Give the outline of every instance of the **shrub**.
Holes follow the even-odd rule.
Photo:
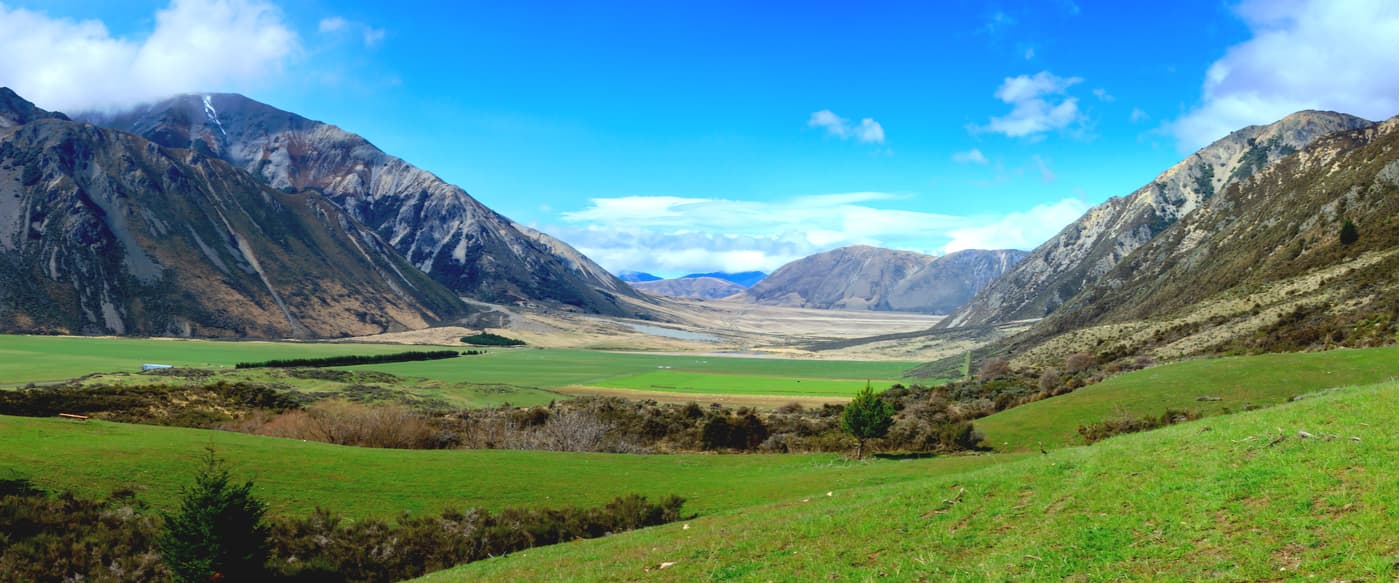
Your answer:
[[[1079,352],[1069,355],[1066,359],[1065,369],[1070,373],[1076,373],[1084,371],[1094,364],[1094,359],[1092,355],[1086,352]]]
[[[234,581],[252,581],[258,579],[268,555],[267,541],[268,527],[262,522],[267,506],[252,495],[252,481],[237,486],[230,484],[230,474],[211,448],[206,450],[204,465],[196,475],[194,485],[183,489],[180,510],[175,514],[162,513],[166,527],[157,542],[163,559],[177,582],[205,582],[218,579]]]
[[[487,332],[483,332],[475,335],[461,337],[460,341],[464,343],[481,346],[519,346],[527,344],[523,341]]]
[[[1349,245],[1359,240],[1359,234],[1356,225],[1349,219],[1345,219],[1339,231],[1339,242],[1344,245]]]
[[[868,383],[865,388],[857,394],[855,398],[846,405],[841,415],[840,427],[843,431],[857,439],[857,459],[863,457],[865,443],[867,439],[883,437],[888,431],[893,421],[894,408],[874,393]]]
[[[989,380],[1002,377],[1009,375],[1011,371],[1009,363],[1006,359],[998,358],[993,358],[984,362],[980,368],[978,374],[979,379],[984,380]]]
[[[286,359],[257,362],[242,362],[235,365],[237,369],[252,368],[334,367],[372,364],[434,360],[459,357],[465,354],[478,354],[474,351],[460,352],[453,350],[441,350],[439,351],[409,351],[398,353],[375,355],[349,355],[317,358]]]

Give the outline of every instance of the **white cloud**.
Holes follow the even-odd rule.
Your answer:
[[[1115,100],[1114,96],[1108,93],[1106,89],[1100,88],[1096,88],[1092,90],[1092,94],[1097,98],[1102,101],[1108,102],[1112,102]]]
[[[987,164],[989,161],[979,149],[975,148],[967,151],[953,153],[952,160],[959,163],[964,163]]]
[[[366,26],[362,33],[363,44],[368,48],[371,48],[378,45],[386,37],[386,31],[383,29],[377,29]]]
[[[1400,86],[1400,60],[1394,47],[1400,44],[1400,20],[1394,0],[1247,0],[1235,9],[1254,34],[1250,40],[1230,48],[1207,71],[1200,105],[1167,126],[1183,150],[1194,150],[1247,125],[1270,123],[1304,108],[1336,110],[1372,119],[1384,119],[1397,113],[1397,90]]]
[[[790,261],[836,247],[864,244],[929,253],[967,249],[969,243],[984,243],[997,248],[1016,247],[1030,250],[1081,214],[1085,206],[1074,198],[1006,216],[960,216],[873,207],[871,203],[901,197],[890,193],[860,192],[796,197],[777,201],[754,201],[662,196],[636,196],[592,199],[587,208],[561,214],[565,224],[545,226],[544,230],[564,240],[610,270],[632,269],[665,275],[678,275],[691,272],[760,270],[771,271]]]
[[[943,247],[943,252],[953,252],[968,249],[1002,249],[1011,248],[1027,250],[1034,248],[1056,234],[1067,225],[1082,216],[1089,206],[1077,199],[1063,199],[1057,203],[1038,205],[1025,212],[1015,212],[978,225],[952,230],[949,234],[953,239]]]
[[[865,143],[884,143],[885,139],[884,131],[881,125],[870,118],[863,118],[859,126],[855,128],[855,136],[858,141]]]
[[[884,143],[885,137],[883,126],[871,118],[863,118],[858,124],[854,124],[836,114],[830,110],[824,109],[811,114],[807,123],[808,127],[815,127],[824,129],[828,134],[844,140],[853,138],[862,143]]]
[[[358,31],[363,44],[367,48],[372,48],[378,45],[386,36],[386,30],[374,28],[361,22],[351,21],[338,16],[324,18],[319,22],[318,31],[323,34],[329,34],[353,31]]]
[[[1143,110],[1139,108],[1134,107],[1131,112],[1129,118],[1132,123],[1137,124],[1150,118],[1150,115]]]
[[[350,23],[346,19],[339,17],[328,17],[322,19],[318,25],[318,32],[325,33],[336,32],[345,29]]]
[[[1081,119],[1077,98],[1066,96],[1067,89],[1083,80],[1077,77],[1064,78],[1042,71],[1032,76],[1024,75],[1006,78],[994,94],[1000,100],[1013,106],[1012,111],[1004,117],[992,117],[986,126],[973,128],[977,131],[1000,133],[1010,137],[1034,137],[1043,133],[1064,128]]]
[[[117,108],[178,93],[193,91],[234,90],[259,83],[278,74],[286,61],[299,52],[299,40],[275,6],[258,0],[172,0],[169,6],[154,14],[154,29],[144,39],[114,38],[100,21],[48,17],[46,13],[0,6],[0,80],[24,97],[47,109],[74,111]]]

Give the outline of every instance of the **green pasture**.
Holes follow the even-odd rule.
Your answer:
[[[33,382],[60,381],[98,372],[139,371],[144,363],[156,363],[197,368],[230,368],[238,362],[293,358],[308,358],[360,354],[381,354],[414,350],[410,346],[390,345],[244,341],[168,340],[100,337],[0,335],[0,386]]]
[[[669,370],[664,370],[608,379],[594,384],[601,387],[641,390],[709,394],[755,394],[785,396],[817,396],[850,397],[865,386],[865,380],[780,377],[703,373]],[[873,387],[885,388],[902,381],[895,379],[876,379],[869,381]]]
[[[431,574],[421,581],[1091,581],[1387,581],[1396,579],[1397,400],[1394,383],[1336,390],[1294,403],[1113,438],[1089,447],[1067,448],[986,467],[954,472],[930,472],[922,478],[836,491],[832,497],[795,494],[774,502],[603,538],[532,549]]]
[[[382,371],[403,376],[415,376],[448,381],[462,381],[544,387],[586,385],[633,389],[629,378],[661,372],[669,374],[718,375],[725,379],[755,386],[760,377],[795,379],[847,379],[860,382],[862,388],[866,379],[897,379],[916,362],[884,362],[809,360],[631,353],[581,350],[517,349],[495,350],[483,356],[463,359],[368,365],[359,368]],[[812,393],[817,397],[829,393]]]
[[[1116,417],[1160,416],[1168,409],[1192,409],[1211,415],[1227,410],[1240,411],[1248,407],[1271,405],[1324,388],[1377,382],[1397,377],[1397,350],[1396,346],[1370,349],[1348,349],[1309,353],[1291,353],[1195,360],[1159,366],[1114,377],[1067,394],[1009,409],[974,422],[989,444],[1003,451],[1034,450],[1039,446],[1052,447],[1083,443],[1076,430],[1081,425]],[[1197,400],[1203,397],[1221,399],[1217,401]]]
[[[687,511],[708,514],[795,497],[824,496],[826,492],[915,479],[996,463],[1006,456],[966,456],[916,460],[847,461],[836,455],[632,455],[493,450],[399,450],[350,447],[227,432],[114,423],[0,416],[0,479],[26,478],[51,491],[71,490],[86,496],[104,496],[116,489],[128,487],[157,509],[172,509],[178,502],[179,488],[188,483],[204,447],[213,446],[239,479],[253,479],[257,492],[277,514],[303,514],[319,505],[353,517],[373,516],[391,519],[406,511],[417,515],[452,508],[546,507],[568,505],[600,505],[622,494],[637,493],[655,497],[674,494],[688,498]]]
[[[537,390],[574,385],[665,390],[647,386],[653,384],[678,386],[675,392],[809,396],[845,396],[853,394],[870,379],[879,389],[899,381],[905,371],[918,363],[775,359],[518,348],[489,350],[487,354],[443,360],[365,365],[345,369],[381,371],[403,377],[408,388],[457,403],[491,405],[503,402],[527,405],[547,402],[558,395]],[[415,346],[286,342],[176,340],[0,335],[0,387],[69,379],[89,374],[138,371],[143,363],[160,363],[192,368],[226,369],[239,362],[355,354],[379,354],[414,350]],[[655,381],[657,373],[679,382]],[[500,394],[503,387],[516,395]]]

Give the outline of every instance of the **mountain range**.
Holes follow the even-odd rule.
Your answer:
[[[465,316],[466,307],[454,294],[408,264],[388,243],[317,191],[279,191],[219,159],[194,150],[163,147],[134,134],[99,127],[40,110],[7,89],[0,89],[0,278],[0,330],[24,332],[255,337],[334,337],[419,328]]]
[[[673,297],[704,299],[716,299],[732,296],[742,292],[767,276],[765,272],[751,271],[734,273],[724,272],[694,273],[671,279],[664,279],[649,273],[633,271],[624,271],[619,274],[620,278],[632,284],[634,288],[653,295]]]
[[[974,326],[1045,317],[1089,285],[1114,269],[1125,257],[1223,191],[1250,178],[1255,173],[1282,158],[1290,155],[1321,137],[1334,132],[1366,127],[1374,123],[1354,116],[1330,112],[1306,111],[1291,115],[1271,125],[1243,128],[1197,151],[1133,193],[1096,205],[1050,240],[1035,248],[1025,260],[938,325],[944,327]]]
[[[1017,264],[1026,256],[1026,252],[1014,250],[967,250],[939,256],[865,246],[851,246],[813,255],[784,265],[743,293],[743,300],[755,304],[830,309],[898,311],[946,314],[956,309]]]
[[[1103,364],[1144,357],[1172,359],[1201,354],[1284,351],[1391,344],[1397,332],[1397,261],[1400,212],[1397,208],[1397,119],[1377,123],[1334,112],[1302,111],[1269,125],[1244,128],[1198,151],[1128,197],[1112,199],[1086,213],[932,331],[933,335],[986,325],[1034,320],[1026,330],[977,350],[977,358],[1009,357],[1014,365],[1036,369],[1063,365],[1068,354],[1087,353]],[[929,364],[923,372],[959,366],[951,361]]]
[[[381,150],[360,136],[235,94],[182,95],[115,114],[78,113],[77,118],[143,137],[161,146],[185,149],[227,162],[274,188],[292,192],[314,190],[378,234],[414,266],[455,293],[481,301],[505,304],[532,304],[616,316],[649,317],[648,299],[561,241],[518,224],[482,205],[464,190]]]

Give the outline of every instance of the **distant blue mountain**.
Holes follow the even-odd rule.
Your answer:
[[[752,286],[766,277],[767,273],[756,271],[750,271],[737,273],[717,272],[689,274],[678,279],[708,277],[729,281],[747,288]]]
[[[620,280],[630,283],[656,281],[664,279],[649,273],[634,271],[622,271],[617,274],[617,276]]]

